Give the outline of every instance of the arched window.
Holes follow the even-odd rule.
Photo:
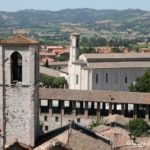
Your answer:
[[[21,82],[22,80],[22,57],[20,53],[16,52],[14,52],[11,56],[11,83],[15,83],[19,81]]]

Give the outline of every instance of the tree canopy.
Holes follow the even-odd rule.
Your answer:
[[[63,87],[68,85],[67,80],[63,77],[57,77],[57,78],[50,76],[42,74],[40,76],[41,82],[42,82],[44,86],[48,87],[57,88],[63,88]]]
[[[57,77],[59,78],[55,78],[53,82],[53,86],[57,88],[60,88],[61,86],[61,88],[65,86],[66,84],[67,86],[67,82],[65,78],[63,77]]]
[[[130,91],[133,92],[150,92],[150,69],[142,76],[137,78],[135,82],[136,83],[132,83],[129,88]]]
[[[137,118],[139,119],[132,120],[131,119],[127,125],[126,124],[126,129],[128,129],[131,133],[133,135],[138,137],[142,135],[148,131],[149,127],[149,126],[145,120],[143,119]]]

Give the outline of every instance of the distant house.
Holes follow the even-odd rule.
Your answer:
[[[150,53],[150,48],[141,48],[140,51],[142,53]]]
[[[112,52],[111,47],[97,47],[96,50],[97,53],[111,53]]]
[[[55,58],[57,56],[63,56],[68,59],[69,57],[69,49],[64,48],[66,47],[58,46],[45,46],[44,49],[43,48],[40,52],[40,59],[47,57]]]

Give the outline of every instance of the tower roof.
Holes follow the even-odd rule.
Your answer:
[[[75,32],[70,35],[72,36],[80,36],[80,34]]]
[[[0,45],[35,45],[39,43],[39,42],[30,38],[23,36],[25,35],[18,34],[16,35],[15,35],[6,39],[0,41]]]

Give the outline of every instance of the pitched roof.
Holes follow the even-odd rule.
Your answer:
[[[132,60],[130,61],[139,60],[150,60],[150,55],[147,53],[109,53],[105,54],[93,53],[88,54],[88,53],[86,54],[82,54],[80,57],[81,60],[84,57],[87,61],[92,62],[92,61],[94,62],[98,62],[113,61],[127,61]]]
[[[59,141],[65,144],[69,144],[71,148],[75,150],[80,149],[84,149],[86,146],[86,150],[97,149],[109,150],[111,146],[110,145],[111,141],[108,139],[100,135],[95,134],[94,132],[80,125],[73,122],[72,122],[67,125],[54,130],[47,133],[38,138],[37,145],[38,147],[35,148],[35,150],[42,149],[49,144],[50,146],[52,142],[53,143],[57,143]],[[69,136],[67,135],[70,134]],[[87,146],[88,144],[88,148]]]
[[[39,43],[39,42],[30,38],[23,36],[25,35],[18,34],[16,35],[15,35],[6,39],[0,41],[0,45],[35,45]]]
[[[21,143],[16,139],[14,140],[16,141],[14,141],[8,145],[6,145],[6,150],[18,149],[19,150],[28,150],[29,148],[29,146],[25,144]]]
[[[76,90],[60,89],[56,89],[40,88],[40,99],[51,99],[64,100],[69,101],[74,100],[78,101],[101,102],[115,103],[122,104],[122,103],[124,104],[128,103],[129,104],[150,104],[150,93],[129,92],[119,91],[112,91],[94,90],[90,91],[86,90]]]
[[[49,61],[47,62],[49,63],[54,62],[54,59],[52,58],[47,57],[40,60],[43,62]]]
[[[44,67],[40,66],[40,73],[43,74],[54,77],[59,77],[60,76],[60,72],[56,70]]]
[[[117,68],[149,68],[150,66],[150,62],[148,61],[132,61],[124,62],[120,61],[122,62],[112,62],[114,63],[110,62],[91,62],[86,65],[88,66],[83,66],[83,69],[91,69],[106,68],[112,68],[110,69],[114,68],[112,69]]]

